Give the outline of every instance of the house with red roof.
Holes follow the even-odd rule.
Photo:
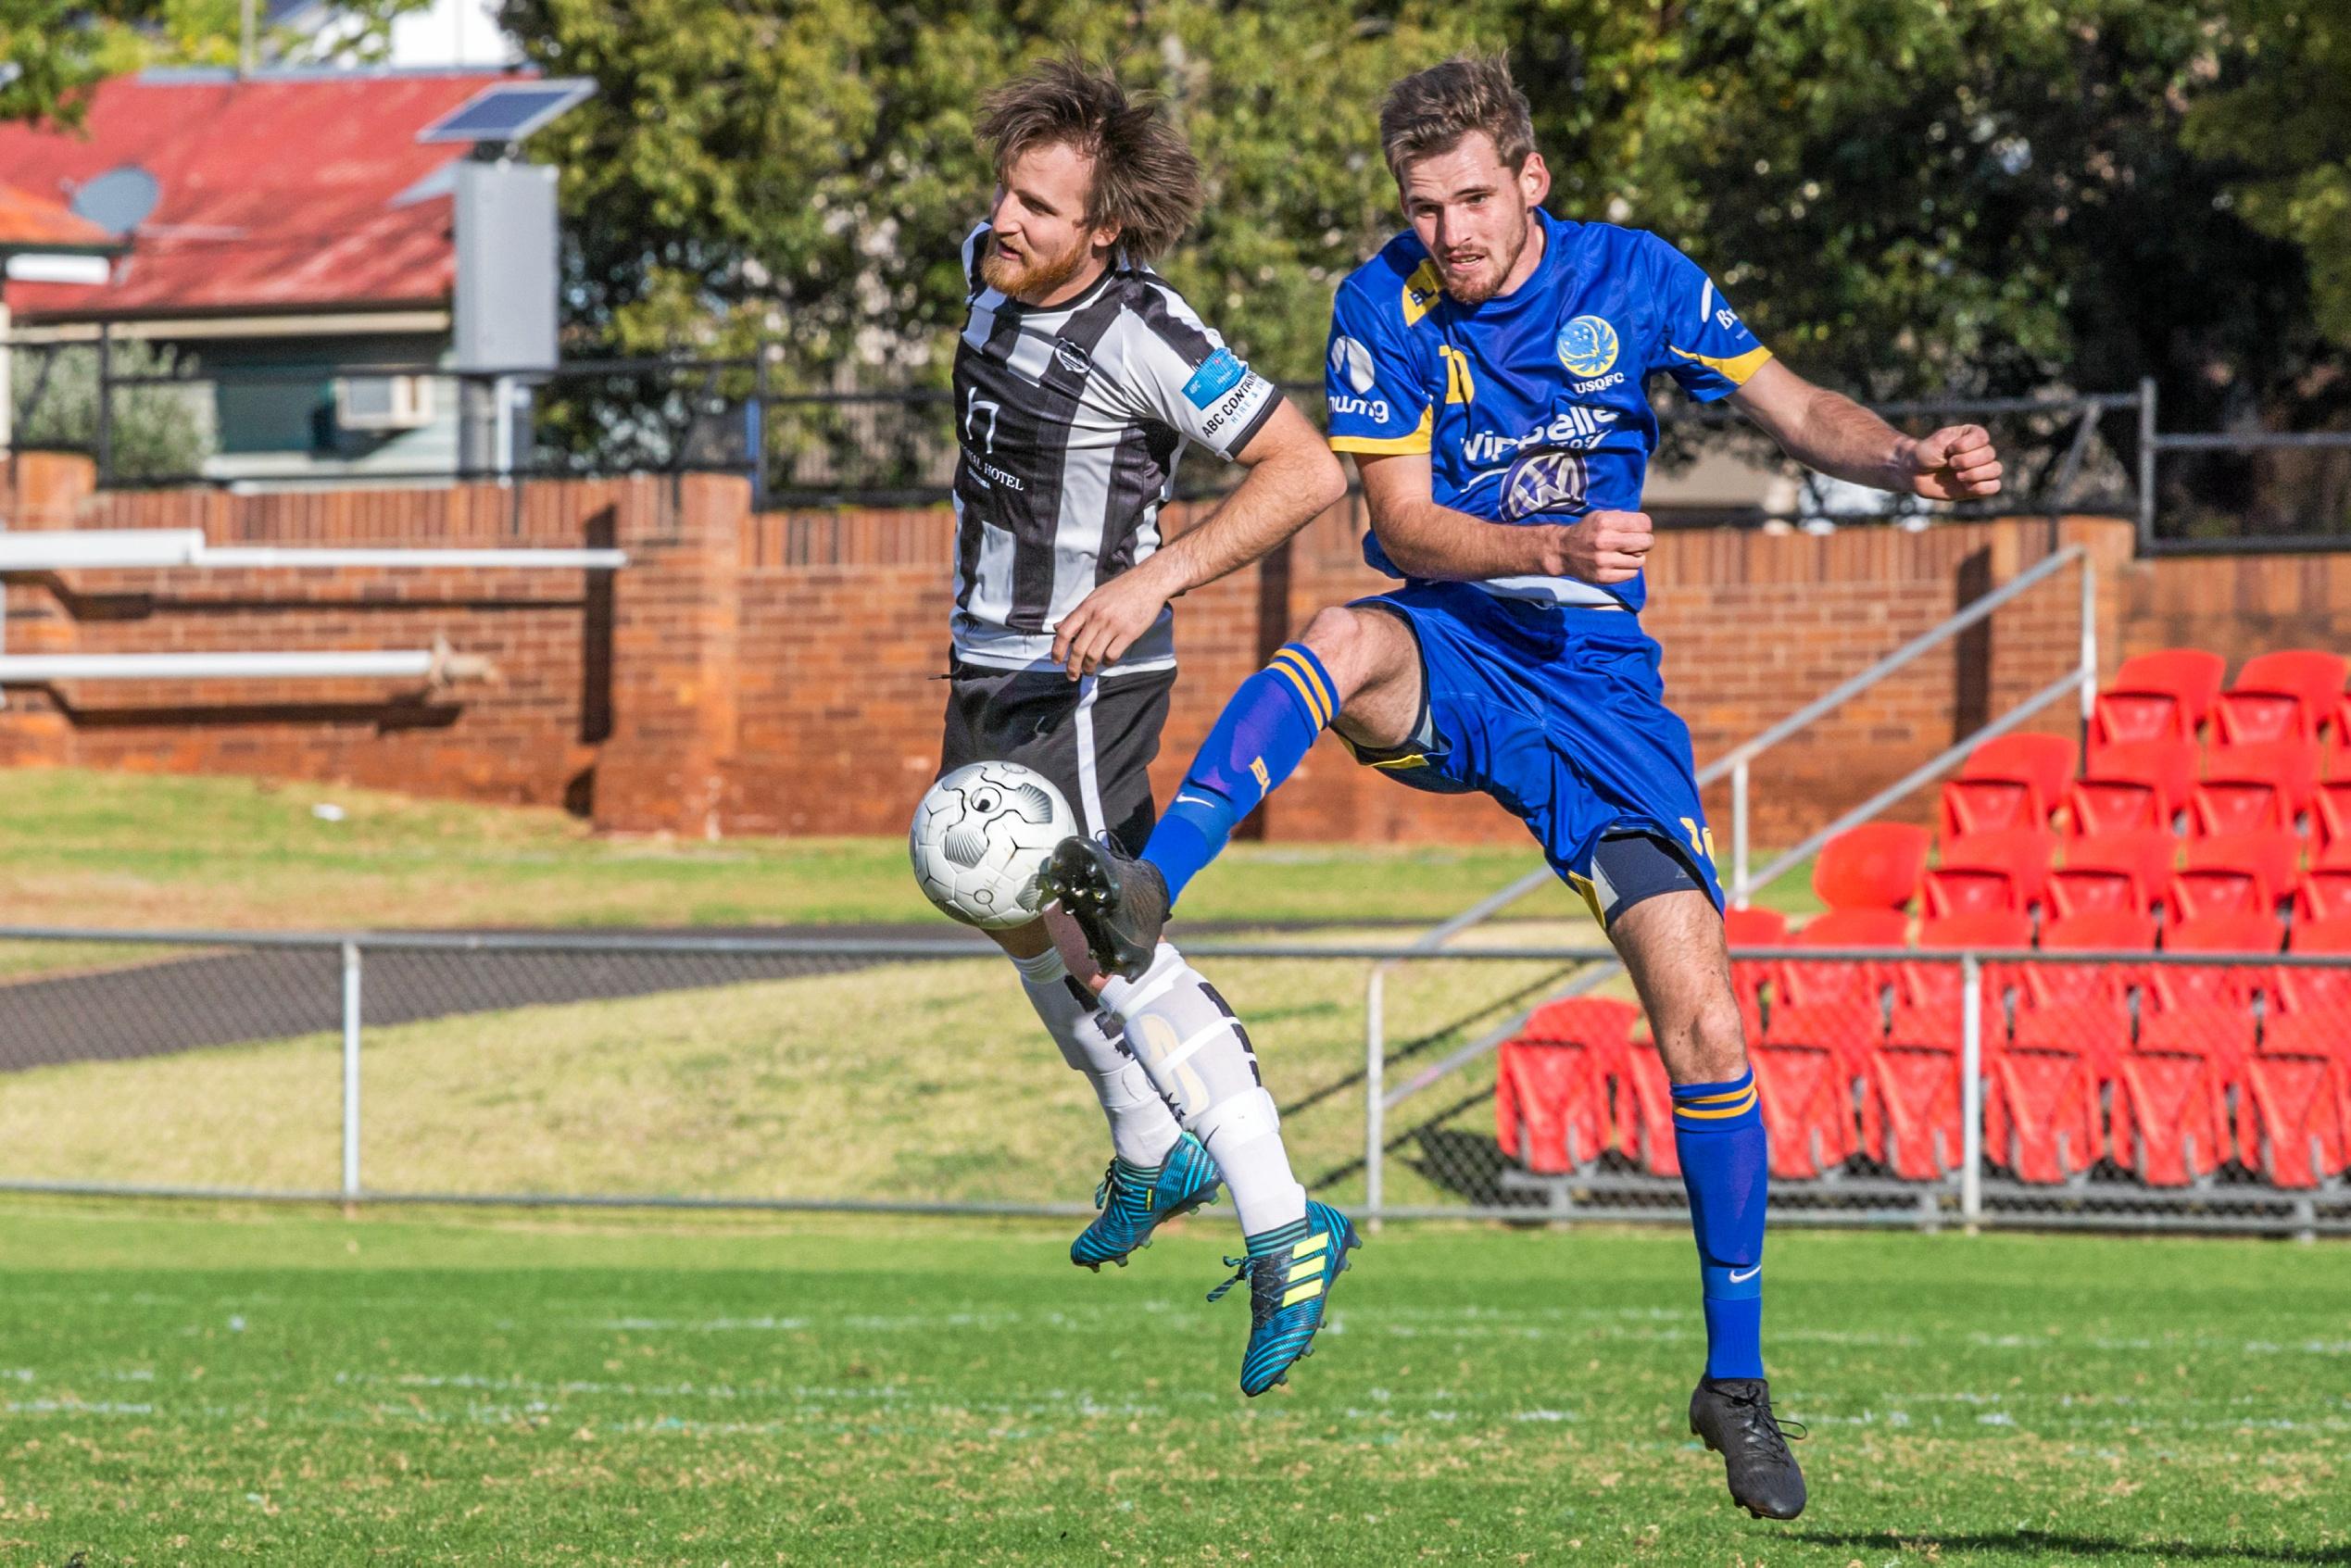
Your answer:
[[[383,368],[457,366],[459,201],[467,163],[509,144],[506,130],[541,123],[586,92],[585,84],[548,83],[515,70],[284,70],[244,78],[221,69],[153,70],[100,84],[80,130],[0,124],[0,182],[34,202],[68,207],[85,236],[122,248],[101,282],[10,281],[6,297],[19,344],[140,340],[173,350],[177,367],[213,385],[216,453],[206,465],[212,478],[314,477],[326,472],[446,471],[457,462],[457,399],[446,377],[348,373]],[[547,176],[547,317],[552,321],[552,175]],[[0,232],[10,213],[0,196]]]

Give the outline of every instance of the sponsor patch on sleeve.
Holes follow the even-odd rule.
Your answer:
[[[1238,384],[1249,374],[1249,367],[1227,347],[1219,349],[1198,367],[1183,387],[1184,395],[1196,408],[1206,409],[1226,393]]]

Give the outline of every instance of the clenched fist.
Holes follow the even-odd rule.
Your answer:
[[[1999,493],[2002,470],[1990,434],[1982,426],[1964,425],[1939,430],[1914,444],[1908,453],[1914,470],[1910,484],[1915,493],[1929,499],[1955,500],[1986,497]]]
[[[1636,511],[1594,511],[1569,526],[1542,526],[1538,548],[1539,571],[1545,575],[1566,576],[1603,585],[1621,583],[1638,575],[1655,537],[1653,521],[1647,514]]]

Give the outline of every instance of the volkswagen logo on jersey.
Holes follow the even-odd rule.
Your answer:
[[[1614,365],[1618,352],[1618,336],[1607,320],[1596,316],[1585,315],[1572,318],[1561,324],[1554,345],[1561,363],[1576,377],[1590,379],[1603,375]]]
[[[1339,335],[1333,340],[1329,353],[1329,362],[1332,369],[1343,376],[1356,393],[1368,394],[1375,384],[1376,373],[1370,353],[1364,345],[1349,336]]]
[[[1512,465],[1502,483],[1500,509],[1504,520],[1515,521],[1547,513],[1579,512],[1584,508],[1587,477],[1585,459],[1573,451],[1542,450],[1521,457]]]

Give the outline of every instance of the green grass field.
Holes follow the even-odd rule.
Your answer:
[[[903,840],[735,838],[715,842],[602,838],[556,809],[459,805],[335,786],[225,778],[154,777],[75,770],[0,771],[0,884],[9,923],[188,928],[326,928],[475,925],[720,925],[852,922],[944,923],[913,886]],[[1537,865],[1531,844],[1487,847],[1238,846],[1187,895],[1184,914],[1192,921],[1441,921]],[[1582,906],[1561,886],[1534,894],[1514,913],[1529,919],[1577,919]],[[1815,908],[1801,871],[1761,900],[1796,911]],[[313,815],[319,806],[339,808],[339,822]]]
[[[1061,1229],[968,1222],[585,1223],[17,1206],[0,1221],[0,1561],[100,1568],[134,1563],[1596,1563],[1765,1565],[2323,1563],[2351,1561],[2350,1249],[2226,1241],[1786,1233],[1773,1242],[1767,1325],[1779,1405],[1806,1423],[1813,1508],[1792,1526],[1752,1522],[1728,1505],[1717,1462],[1687,1438],[1680,1416],[1701,1346],[1688,1239],[1682,1234],[1392,1228],[1372,1239],[1334,1298],[1334,1323],[1289,1388],[1249,1403],[1232,1386],[1246,1308],[1201,1302],[1230,1234],[1204,1216],[1119,1273],[1069,1269]]]

